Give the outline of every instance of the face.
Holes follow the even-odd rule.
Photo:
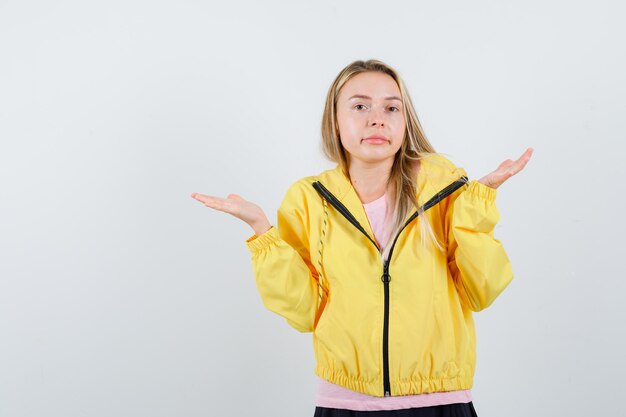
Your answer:
[[[405,122],[399,88],[392,77],[380,72],[365,72],[352,77],[342,88],[337,101],[336,109],[339,132],[341,142],[348,155],[349,161],[353,163],[355,159],[367,164],[379,163],[389,159],[393,160],[394,156],[401,146],[405,131]],[[369,138],[373,136],[380,139]]]

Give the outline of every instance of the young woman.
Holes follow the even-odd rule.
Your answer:
[[[497,188],[526,165],[533,151],[530,147],[517,161],[506,160],[494,171],[478,180],[468,180],[466,172],[435,151],[423,132],[404,82],[395,70],[379,60],[369,60],[350,63],[337,75],[328,92],[322,123],[322,148],[327,158],[338,164],[332,169],[296,180],[288,189],[277,213],[277,226],[272,225],[260,207],[233,193],[226,198],[195,193],[191,196],[211,208],[234,215],[249,224],[255,233],[245,241],[252,259],[256,284],[266,308],[284,317],[291,326],[302,332],[312,332],[316,361],[317,388],[315,416],[359,416],[378,411],[378,415],[415,416],[476,416],[471,395],[476,358],[473,313],[487,308],[514,278],[510,262],[500,241],[492,234],[499,217],[495,202]]]

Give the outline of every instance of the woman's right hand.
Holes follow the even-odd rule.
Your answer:
[[[225,198],[214,196],[201,194],[194,192],[190,196],[206,205],[205,206],[225,212],[234,216],[242,220],[251,226],[257,236],[260,235],[270,229],[271,225],[261,207],[235,194],[230,194]]]

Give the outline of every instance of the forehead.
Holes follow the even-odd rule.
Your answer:
[[[398,86],[393,78],[387,74],[380,72],[364,72],[354,76],[344,84],[339,95],[339,100],[347,100],[355,94],[368,96],[375,100],[391,96],[396,96],[400,97],[400,91]]]

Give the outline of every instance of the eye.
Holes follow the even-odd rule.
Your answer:
[[[359,110],[358,107],[361,106],[365,106],[361,104],[358,104],[353,107],[357,108],[357,110]]]
[[[393,106],[389,108],[396,109],[396,111],[400,111],[399,110],[397,107]]]

